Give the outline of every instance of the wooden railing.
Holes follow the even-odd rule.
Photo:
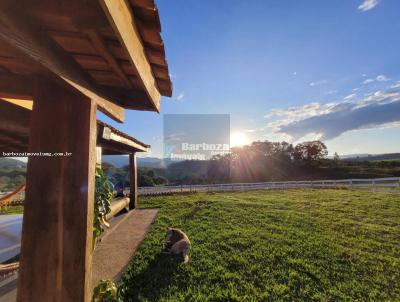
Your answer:
[[[341,188],[345,187],[350,188],[368,188],[375,192],[384,189],[388,189],[394,192],[400,192],[400,177],[390,177],[388,178],[358,179],[326,180],[306,181],[267,182],[251,183],[239,183],[219,184],[197,185],[164,186],[146,187],[139,187],[138,190],[139,195],[154,195],[178,193],[199,192],[213,192],[236,191],[264,190],[275,189],[311,188]]]
[[[25,191],[26,185],[25,183],[21,185],[14,191],[5,195],[1,195],[0,198],[0,208],[6,207],[10,205],[14,204],[18,202],[23,202],[23,201],[25,197]]]

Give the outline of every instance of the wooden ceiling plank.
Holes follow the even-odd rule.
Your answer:
[[[145,9],[151,10],[155,10],[155,5],[153,0],[130,0],[130,2],[133,6],[138,7]]]
[[[28,140],[28,136],[25,136],[17,135],[14,133],[7,132],[0,129],[0,140],[4,142],[7,141],[12,142],[18,145],[19,144],[27,144]]]
[[[142,81],[144,88],[156,110],[159,112],[160,108],[160,100],[161,96],[157,86],[155,77],[154,76],[149,62],[147,58],[135,20],[128,3],[124,0],[99,0],[100,3],[116,33],[118,34],[121,44],[129,55],[129,58],[133,65],[136,69],[140,79]]]
[[[93,29],[90,29],[85,31],[96,49],[99,53],[108,63],[111,68],[118,76],[123,83],[127,88],[132,88],[131,82],[129,80],[119,64],[112,54],[110,52],[104,42],[104,41],[97,31]]]
[[[87,70],[89,70],[110,71],[110,68],[106,61],[105,61],[103,57],[90,55],[74,54],[74,59],[82,66]]]
[[[172,96],[172,91],[170,83],[170,81],[166,81],[159,79],[158,82],[158,86],[160,90],[163,94],[163,95],[168,96]]]
[[[0,56],[0,65],[11,71],[15,73],[23,74],[29,73],[26,71],[29,71],[29,66],[28,66],[23,62],[22,61],[12,57]]]
[[[0,37],[2,38],[34,60],[38,62],[86,96],[96,102],[102,112],[119,122],[124,122],[124,109],[102,95],[97,84],[75,60],[47,35],[41,30],[39,25],[26,15],[11,1],[5,1],[0,2]]]
[[[152,65],[153,64],[164,66],[167,67],[167,63],[162,53],[160,52],[155,51],[150,49],[146,49],[146,53]]]
[[[151,28],[145,23],[139,20],[136,20],[136,22],[139,26],[141,37],[143,38],[144,42],[154,45],[163,47],[163,42],[160,35],[158,31],[156,31]]]

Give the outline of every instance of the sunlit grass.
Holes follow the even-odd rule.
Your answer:
[[[160,211],[151,231],[139,250],[120,284],[125,301],[342,301],[398,301],[400,297],[400,199],[398,194],[361,192],[346,190],[289,190],[285,191],[260,191],[256,192],[182,195],[139,198],[141,207],[159,207]],[[180,257],[171,257],[160,254],[165,231],[168,226],[179,227],[188,234],[193,245],[189,266],[182,265]]]

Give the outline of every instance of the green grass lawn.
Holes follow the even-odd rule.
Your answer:
[[[298,190],[182,195],[153,197],[140,197],[141,208],[161,208],[157,219],[119,285],[125,301],[400,301],[400,196],[396,194],[362,192],[347,190]],[[186,266],[181,263],[180,257],[171,257],[160,254],[167,226],[179,227],[187,233],[192,243],[190,263]]]
[[[24,207],[21,205],[13,205],[11,206],[0,208],[0,215],[19,214],[23,214]]]

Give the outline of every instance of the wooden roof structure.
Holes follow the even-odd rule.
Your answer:
[[[172,84],[170,79],[163,41],[160,34],[161,27],[157,8],[152,0],[1,0],[0,5],[0,84],[1,97],[32,99],[34,78],[39,76],[61,81],[75,88],[86,96],[96,100],[100,110],[121,123],[124,119],[124,109],[160,111],[160,96],[172,96]]]
[[[17,153],[28,152],[29,134],[29,125],[31,110],[32,107],[28,105],[31,109],[13,103],[16,101],[7,101],[0,99],[0,112],[2,112],[2,117],[0,120],[0,150],[4,152],[13,152]],[[129,135],[124,133],[109,125],[97,119],[97,146],[102,148],[102,153],[106,155],[116,155],[129,154],[139,152],[149,152],[150,146]]]
[[[50,152],[63,154],[68,151],[69,156],[54,156],[50,157],[32,156],[28,160],[17,301],[92,301],[92,283],[93,230],[96,162],[100,150],[105,154],[129,154],[130,194],[129,209],[137,208],[137,177],[136,152],[148,151],[149,146],[96,119],[97,109],[116,121],[124,122],[126,109],[160,112],[160,96],[172,96],[172,87],[161,34],[161,27],[157,8],[153,0],[0,0],[0,99],[8,99],[8,103],[0,100],[0,152],[24,152],[33,153]]]

